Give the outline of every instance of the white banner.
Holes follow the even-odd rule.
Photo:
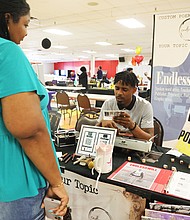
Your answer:
[[[145,200],[138,196],[131,193],[126,192],[124,188],[110,184],[99,182],[97,190],[95,187],[96,181],[92,179],[88,178],[82,176],[66,170],[64,174],[62,174],[64,181],[66,189],[69,195],[69,206],[71,207],[73,220],[134,220],[140,220],[143,213],[145,209]]]
[[[153,106],[154,116],[160,120],[164,128],[164,146],[175,147],[177,139],[184,124],[190,105],[190,100],[189,96],[190,92],[190,44],[190,12],[185,12],[183,13],[177,13],[169,14],[155,15],[155,26],[153,52],[153,69],[152,78],[151,101]]]

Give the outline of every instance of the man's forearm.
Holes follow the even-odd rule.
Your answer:
[[[149,140],[153,135],[154,130],[153,128],[147,129],[144,130],[137,125],[136,126],[134,130],[130,130],[130,131],[133,135],[135,138],[143,139],[145,140]]]

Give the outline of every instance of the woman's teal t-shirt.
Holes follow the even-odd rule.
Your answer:
[[[16,200],[22,198],[34,196],[38,194],[38,189],[46,186],[46,181],[41,174],[29,159],[26,155],[21,146],[18,142],[10,133],[6,128],[2,116],[2,111],[1,98],[22,92],[35,91],[41,99],[40,103],[43,115],[47,126],[50,132],[50,126],[48,113],[47,108],[49,98],[46,90],[43,86],[39,81],[36,74],[28,60],[18,45],[10,41],[0,38],[0,202],[6,202]]]

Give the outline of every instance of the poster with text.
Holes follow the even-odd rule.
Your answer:
[[[184,12],[182,13],[155,15],[154,28],[153,58],[152,80],[151,93],[151,102],[153,106],[154,116],[160,120],[164,128],[164,146],[175,147],[179,135],[184,125],[188,111],[190,107],[190,36],[190,12]]]
[[[143,213],[145,209],[146,199],[132,193],[126,192],[125,188],[120,187],[116,185],[99,182],[97,188],[95,188],[96,184],[96,180],[82,176],[72,172],[65,170],[65,174],[62,174],[65,187],[69,195],[69,205],[72,211],[72,219],[75,220],[126,220],[140,220]]]

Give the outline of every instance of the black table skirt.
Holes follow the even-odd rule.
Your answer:
[[[114,181],[107,179],[107,177],[112,173],[110,172],[110,173],[101,175],[100,180],[102,182],[120,186],[126,188],[126,190],[133,193],[143,197],[144,198],[148,199],[148,201],[152,202],[155,200],[166,203],[170,204],[185,205],[190,205],[190,201],[172,196],[156,192],[130,185]],[[146,163],[146,165],[154,166],[156,167],[163,168],[163,165],[166,164],[168,165],[168,169],[171,169],[172,165],[176,167],[178,171],[187,172],[185,173],[190,173],[190,169],[188,169],[188,165],[190,162],[190,158],[184,155],[180,157],[182,158],[176,158],[174,163],[173,164],[170,160],[172,156],[165,154],[165,153],[170,149],[161,147],[153,146],[154,150],[161,152],[163,152],[163,154],[156,163]],[[114,171],[115,170],[127,160],[128,156],[131,156],[132,159],[131,162],[142,163],[140,158],[139,158],[137,153],[134,151],[130,151],[124,150],[120,148],[114,148],[113,157],[113,167],[112,171]],[[83,167],[77,164],[78,165],[73,165],[73,161],[70,160],[68,163],[60,162],[60,166],[65,168],[66,170],[71,171],[77,174],[96,180],[97,176],[97,174],[95,171],[95,175],[92,175],[90,170],[87,166]],[[61,151],[64,153],[68,153],[73,154],[75,151],[75,147],[62,147],[60,148],[56,148],[57,151]],[[182,160],[183,158],[184,163],[182,164],[178,161]]]

